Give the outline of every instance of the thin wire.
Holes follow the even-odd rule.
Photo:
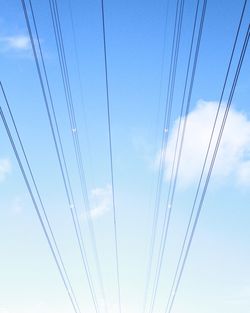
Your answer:
[[[82,156],[77,129],[77,125],[75,115],[72,95],[69,77],[65,51],[60,20],[57,1],[56,0],[52,1],[50,0],[50,9],[53,25],[54,32],[57,46],[57,50],[59,59],[61,72],[63,81],[68,111],[69,116],[71,123],[74,146],[81,186],[81,190],[84,202],[84,206],[86,210],[89,210],[89,204],[87,188],[86,183],[85,173],[83,163]],[[102,274],[101,276],[100,264],[96,244],[92,220],[88,216],[88,222],[92,243],[94,250],[94,255],[98,273],[98,277],[100,281],[102,292],[104,296],[104,302],[105,298],[104,292]],[[90,278],[90,282],[92,286],[92,289],[94,289],[93,284],[91,277]],[[88,263],[87,262],[88,271],[90,277],[90,272]],[[97,304],[95,292],[93,295]],[[80,225],[78,225],[78,226],[80,230]],[[105,306],[107,306],[106,303],[105,301]]]
[[[69,176],[69,173],[66,161],[60,132],[58,124],[55,110],[54,103],[51,92],[50,84],[48,78],[47,72],[45,64],[42,50],[39,36],[36,22],[32,4],[30,0],[29,1],[31,11],[32,19],[34,25],[36,37],[37,42],[42,63],[43,70],[45,77],[46,85],[48,90],[51,107],[54,120],[56,128],[56,133],[59,141],[59,145],[63,163],[66,175],[66,180],[69,187],[69,191],[72,201],[73,207],[74,205],[74,210],[76,210],[74,202],[73,192],[72,187]],[[77,214],[75,211],[75,215]]]
[[[45,209],[37,184],[35,180],[34,175],[32,170],[26,153],[16,124],[15,121],[13,114],[8,101],[7,96],[3,87],[2,82],[0,82],[1,91],[2,91],[8,110],[15,130],[17,137],[27,165],[31,178],[37,194],[45,219],[49,229],[50,234],[52,238],[55,248],[60,260],[66,280],[68,284],[73,297],[79,312],[81,312],[74,292],[68,275],[61,254],[51,226],[50,222]]]
[[[204,200],[207,190],[216,158],[220,144],[223,133],[228,115],[229,111],[232,101],[240,72],[243,62],[250,36],[250,24],[249,26],[245,38],[243,46],[237,68],[233,83],[231,89],[228,101],[220,130],[214,151],[205,183],[198,208],[193,226],[184,257],[180,272],[175,289],[173,293],[173,297],[168,310],[166,313],[171,313],[173,305],[183,272],[189,252],[193,238],[197,225],[200,215]],[[194,203],[195,206],[196,199]]]
[[[170,190],[171,192],[172,180],[169,189],[167,203],[171,204],[168,206],[169,209],[167,214],[167,210],[165,211],[164,222],[164,232],[162,233],[161,242],[161,250],[160,261],[158,269],[158,277],[160,277],[160,274],[162,266],[163,258],[166,247],[166,243],[168,232],[170,221],[172,210],[174,198],[173,197],[176,184],[176,179],[174,182],[173,194],[169,201]],[[204,1],[203,6],[201,19],[198,38],[197,40],[197,44],[195,53],[193,69],[192,73],[188,99],[187,104],[187,108],[189,108],[191,96],[193,85],[196,68],[197,63],[200,44],[204,21],[206,9],[207,1]],[[185,128],[184,126],[183,133],[185,133]],[[191,50],[192,48],[192,43],[191,45]],[[172,174],[173,172],[173,167],[172,169]],[[181,151],[180,154],[178,155],[181,155]],[[198,5],[197,8],[198,10]],[[187,74],[188,76],[188,71]],[[174,167],[174,162],[173,165]],[[166,219],[167,216],[167,221]]]
[[[13,139],[4,114],[1,105],[0,107],[0,114],[9,139],[16,158],[20,169],[22,174],[27,188],[29,193],[36,212],[43,231],[50,248],[53,257],[59,272],[65,288],[69,297],[75,313],[78,313],[78,311],[71,294],[61,268],[52,244],[50,240],[49,236],[44,223],[40,212],[33,193],[26,174]]]
[[[70,195],[66,181],[65,173],[64,172],[62,162],[60,155],[58,146],[52,121],[51,117],[44,85],[41,70],[39,65],[38,58],[36,51],[33,37],[30,24],[26,6],[25,1],[21,0],[22,5],[28,30],[30,39],[35,60],[37,70],[41,87],[45,103],[51,129],[54,143],[56,150],[57,156],[59,163],[62,176],[67,197],[70,210],[73,222],[78,244],[80,249],[81,256],[86,274],[90,290],[95,308],[97,313],[98,311],[94,293],[93,288],[92,282],[90,276],[86,255],[83,243],[81,231],[79,229],[79,222],[78,215],[74,216],[73,207],[77,213],[74,203],[73,206]]]
[[[86,189],[84,195],[86,199],[84,207],[87,214],[88,224],[90,232],[90,235],[92,243],[96,265],[97,270],[98,278],[100,282],[102,296],[104,303],[105,308],[105,312],[107,313],[107,303],[103,280],[100,263],[97,246],[96,239],[93,222],[90,216],[90,208],[87,190]],[[76,38],[75,26],[74,22],[72,9],[71,5],[71,1],[70,0],[68,1],[69,5],[69,8],[71,24],[73,36],[74,48],[76,60],[77,73],[79,82],[81,98],[82,105],[84,112],[84,118],[86,114],[83,97],[82,79],[80,69],[80,65],[77,45]],[[89,146],[89,139],[88,134],[86,128],[86,137],[88,146]],[[85,124],[87,128],[87,122],[85,118],[85,123]]]
[[[158,224],[159,214],[159,210],[162,187],[164,170],[164,162],[166,151],[167,150],[163,148],[167,145],[168,140],[167,121],[169,114],[169,105],[168,107],[169,101],[169,94],[170,84],[172,72],[174,52],[174,44],[176,40],[176,35],[177,21],[179,9],[179,0],[177,1],[175,17],[174,30],[172,44],[170,68],[167,91],[167,97],[165,107],[163,127],[161,145],[161,151],[159,168],[157,180],[156,194],[154,210],[154,214],[153,221],[151,238],[150,243],[149,259],[147,271],[146,275],[147,277],[144,295],[143,313],[145,313],[145,311],[149,287],[150,278],[151,278],[153,258],[155,246],[156,234],[156,229]],[[151,302],[151,308],[152,306],[152,300]]]
[[[160,256],[158,260],[159,260],[157,268],[157,277],[156,286],[158,286],[162,266],[163,258],[165,251],[168,232],[171,216],[174,198],[174,193],[176,185],[176,178],[174,181],[174,185],[171,197],[169,198],[171,190],[172,182],[171,182],[168,195],[167,203],[167,207],[165,211],[164,222],[163,231],[161,236],[160,251]],[[191,78],[191,80],[188,99],[187,104],[187,108],[186,110],[188,111],[190,103],[192,91],[194,80],[196,69],[200,44],[204,21],[205,17],[207,1],[205,0],[203,4],[202,14],[201,19],[198,38],[197,40],[197,44],[195,53],[194,62]],[[185,132],[185,127],[183,127],[183,135]],[[180,158],[181,152],[180,150],[179,158]],[[172,171],[173,173],[173,168]]]
[[[66,163],[64,151],[63,147],[60,133],[57,120],[53,101],[51,93],[50,85],[49,83],[46,69],[43,55],[42,51],[36,22],[32,4],[30,0],[29,0],[30,8],[31,8],[32,18],[34,26],[40,54],[42,62],[43,70],[45,75],[46,83],[48,89],[51,106],[54,120],[55,122],[57,135],[59,140],[59,144],[62,156],[63,164],[65,169],[66,177],[69,188],[70,195],[72,200],[72,205],[75,213],[78,230],[80,233],[80,226],[78,214],[76,208],[73,194],[72,187],[69,176],[68,168]],[[83,242],[82,235],[80,235],[80,238],[82,246],[84,245]],[[87,264],[86,264],[88,269],[89,268]],[[85,254],[85,259],[86,257],[86,252]]]
[[[168,138],[168,130],[167,126],[170,121],[169,96],[170,85],[172,74],[173,68],[174,48],[174,44],[176,40],[176,34],[177,22],[179,7],[179,2],[180,0],[177,1],[177,2],[175,18],[174,33],[173,37],[171,55],[170,70],[167,89],[167,96],[164,115],[164,119],[162,135],[161,150],[160,166],[159,167],[158,179],[157,184],[156,199],[155,204],[156,202],[154,213],[153,236],[153,240],[152,238],[153,244],[153,249],[151,255],[153,255],[155,236],[156,235],[155,230],[157,226],[159,213],[159,207],[161,194],[163,177],[164,171],[164,162],[166,151],[167,150],[163,148],[167,146]]]
[[[114,232],[115,246],[116,268],[117,281],[118,297],[118,301],[119,313],[121,313],[121,303],[120,280],[119,268],[118,247],[117,230],[116,213],[115,196],[114,183],[113,161],[112,144],[111,124],[110,111],[110,104],[109,93],[108,70],[107,58],[106,39],[105,19],[104,6],[104,0],[101,0],[102,23],[103,46],[104,50],[105,75],[106,93],[107,114],[108,122],[108,126],[109,148],[110,163],[111,175],[112,196],[113,212],[113,216]]]
[[[178,4],[177,7],[175,25],[171,57],[170,73],[168,82],[167,103],[164,123],[163,134],[163,140],[165,134],[165,143],[162,147],[162,151],[161,168],[160,167],[161,175],[160,173],[159,191],[157,199],[157,207],[158,207],[157,211],[159,211],[159,207],[162,187],[164,171],[165,160],[167,147],[168,143],[168,130],[170,126],[171,115],[172,113],[173,100],[177,68],[179,52],[180,43],[182,26],[184,7],[185,3],[183,0],[180,2],[179,13],[177,16],[178,8]],[[156,297],[157,292],[158,288],[160,273],[159,256],[158,258],[157,267],[153,287],[153,291],[151,300],[150,311],[148,312],[152,313],[154,309]],[[168,203],[167,208],[165,212],[165,216],[166,218],[166,212],[168,208]],[[164,223],[163,228],[165,225],[165,220],[164,218]]]
[[[169,2],[171,1],[167,0],[166,14],[164,27],[163,44],[163,50],[161,64],[160,85],[158,104],[158,108],[156,121],[156,125],[160,124],[159,123],[160,104],[161,100],[163,85],[163,71],[165,63],[166,46],[167,28],[168,19],[169,11]],[[147,265],[146,276],[146,282],[144,292],[143,306],[142,313],[145,313],[146,309],[147,301],[149,290],[149,286],[152,270],[151,272],[153,257],[149,257],[149,260]],[[158,222],[158,218],[157,209],[160,205],[155,204],[155,206],[153,222],[151,238],[149,248],[150,252],[149,253],[150,256],[153,256],[154,250],[154,240],[155,242],[154,230],[157,226]],[[156,131],[154,137],[156,138],[155,142],[157,143],[158,142],[157,129],[156,127]],[[159,175],[158,178],[156,190],[156,194],[158,193]],[[163,156],[163,149],[161,149],[161,155],[160,160],[162,160]],[[155,198],[155,203],[157,203],[157,201]],[[163,161],[160,161],[160,165],[161,163]]]
[[[58,58],[61,59],[61,72],[64,78],[66,88],[65,89],[66,97],[66,101],[68,99],[69,116],[71,116],[72,126],[71,124],[72,129],[76,129],[77,131],[77,126],[76,122],[72,96],[66,59],[62,33],[60,20],[57,1],[55,0],[50,7],[57,43],[58,53],[62,56]],[[74,140],[74,144],[77,162],[79,175],[80,179],[82,196],[83,196],[85,210],[89,213],[90,209],[87,189],[86,182],[85,174],[80,146],[78,132],[72,133]],[[105,305],[105,309],[107,312],[107,303],[105,294],[103,281],[100,264],[97,248],[96,241],[93,224],[92,220],[88,213],[88,223],[94,254],[97,270],[98,278],[100,282],[101,289],[102,295]],[[79,65],[78,67],[78,77],[80,76]],[[74,32],[74,25],[72,20],[73,34]],[[76,41],[75,43],[75,50],[76,48]],[[81,83],[81,78],[79,77],[80,81]]]
[[[183,256],[184,250],[186,243],[194,212],[195,206],[201,185],[202,180],[206,165],[208,158],[209,153],[211,146],[213,136],[215,131],[215,127],[217,123],[218,117],[224,95],[225,89],[227,82],[235,50],[238,39],[239,34],[243,18],[247,2],[247,0],[246,0],[243,7],[239,23],[230,58],[224,82],[218,106],[214,123],[209,142],[206,154],[201,173],[196,193],[193,207],[192,208],[187,228],[185,234],[184,239],[181,250],[176,269],[168,300],[167,308],[168,308],[170,301],[171,296],[176,281],[178,270],[179,272],[180,263]],[[176,171],[176,176],[175,180],[177,179],[178,171]],[[178,168],[179,166],[179,161],[178,163]]]

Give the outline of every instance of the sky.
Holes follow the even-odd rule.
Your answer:
[[[156,187],[161,153],[161,145],[175,11],[177,1],[173,0],[133,0],[121,1],[105,0],[106,31],[115,196],[122,313],[149,313],[148,305],[143,312],[143,305],[155,205]],[[32,2],[69,172],[91,273],[101,313],[105,311],[105,303],[100,287],[88,221],[93,223],[108,309],[109,313],[118,312],[111,173],[110,166],[101,11],[101,1],[60,0],[58,4],[75,112],[90,206],[90,211],[86,212],[82,198],[79,177],[68,116],[48,1],[32,1]],[[249,226],[250,216],[250,111],[249,107],[250,87],[250,46],[246,54],[198,224],[173,307],[172,313],[244,313],[250,311],[250,230]],[[20,0],[1,1],[0,24],[0,79],[3,85],[58,244],[82,312],[90,313],[95,312],[81,259],[58,162],[23,12]],[[67,313],[73,310],[47,243],[4,127],[0,120],[0,313]],[[208,0],[204,26],[190,106],[182,155],[174,200],[171,204],[172,214],[154,310],[155,313],[165,312],[170,289],[204,159],[244,1]],[[184,126],[184,117],[179,115],[196,4],[195,0],[186,0],[185,4],[171,120],[168,130],[168,144],[164,150],[164,171],[158,223],[149,292],[151,294],[165,209],[169,206],[167,198],[178,125]],[[222,120],[239,54],[250,19],[250,3],[246,9],[226,90],[218,120]],[[0,94],[0,105],[6,115],[10,128],[14,131],[2,94]],[[215,130],[216,137],[219,131],[218,126]]]

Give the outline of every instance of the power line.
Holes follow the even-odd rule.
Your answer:
[[[166,244],[168,232],[170,221],[173,205],[175,190],[177,179],[177,175],[174,180],[174,186],[173,184],[172,195],[171,193],[172,181],[171,181],[168,194],[167,202],[167,206],[165,211],[163,227],[163,231],[161,235],[160,251],[157,268],[156,285],[156,287],[158,287],[160,276],[162,265],[164,253],[166,248]],[[189,109],[192,91],[198,58],[199,49],[205,16],[207,1],[205,0],[203,3],[202,14],[200,24],[199,31],[196,48],[194,60],[189,91],[186,110],[186,116]],[[183,135],[185,132],[185,127],[183,127]],[[173,169],[174,165],[173,163],[172,172],[173,174]],[[181,150],[179,156],[180,159],[181,154]],[[192,48],[192,42],[191,44],[191,50]],[[183,143],[182,141],[181,145],[181,147]],[[188,71],[187,74],[188,76]],[[177,173],[178,175],[178,170]]]
[[[63,272],[65,268],[61,269],[59,260],[57,258],[56,253],[54,249],[45,225],[43,220],[38,206],[27,176],[23,166],[14,141],[3,111],[1,105],[0,107],[0,114],[6,131],[11,144],[13,150],[20,169],[30,196],[33,204],[40,223],[45,236],[50,248],[53,258],[55,262],[61,278],[63,282],[65,288],[70,299],[70,301],[73,307],[74,312],[76,313],[81,312],[79,311],[77,301],[75,305],[75,299],[74,292],[71,296],[72,291],[71,288],[73,287],[68,287],[67,282],[68,278],[66,275],[66,280],[63,273]],[[1,85],[1,89],[5,96],[5,93],[2,84]]]
[[[32,170],[26,153],[16,124],[15,121],[13,114],[11,110],[7,96],[3,87],[2,82],[0,82],[0,84],[1,90],[5,100],[11,119],[22,151],[26,163],[37,195],[47,224],[49,229],[49,232],[52,238],[57,253],[63,269],[66,279],[75,302],[79,312],[80,312],[80,309],[76,299],[75,293],[74,292],[68,275],[65,266],[56,240],[49,220],[39,191],[38,188],[37,184],[35,180],[34,175]]]
[[[95,259],[96,263],[98,278],[100,282],[101,292],[105,307],[105,312],[107,313],[107,303],[103,280],[100,263],[97,247],[96,238],[94,230],[94,226],[92,220],[90,216],[90,208],[88,196],[87,187],[84,193],[82,189],[82,191],[83,197],[85,201],[84,205],[87,216],[88,223],[93,249]],[[74,22],[72,9],[71,5],[71,1],[70,0],[68,1],[69,5],[70,18],[73,36],[74,48],[76,60],[77,73],[79,82],[80,92],[82,105],[84,112],[84,118],[86,114],[83,97],[82,79],[80,69],[80,64],[77,45],[76,36],[75,26]],[[89,139],[87,131],[87,122],[85,118],[86,134],[85,134],[87,141],[88,146],[89,144]],[[85,186],[86,188],[86,183]]]
[[[206,154],[201,173],[196,193],[193,207],[192,208],[187,228],[185,233],[184,240],[182,246],[180,255],[178,261],[170,293],[168,300],[167,308],[168,308],[170,301],[171,296],[175,284],[181,261],[186,243],[194,212],[195,206],[201,185],[209,153],[211,146],[212,140],[217,122],[222,102],[222,100],[224,96],[225,89],[227,82],[235,50],[239,34],[243,18],[247,2],[247,0],[245,0],[241,15],[239,24],[237,29],[236,36],[234,42],[233,47],[230,58],[229,63],[226,74],[220,98],[212,131],[209,142]],[[176,175],[178,175],[178,171],[176,171]],[[179,167],[179,163],[178,161],[178,165]]]
[[[107,116],[108,120],[108,127],[109,149],[110,162],[111,176],[112,197],[113,213],[114,235],[115,243],[115,247],[116,267],[117,281],[118,295],[118,299],[119,313],[121,313],[121,303],[120,280],[119,268],[118,247],[117,230],[116,213],[115,196],[114,183],[113,161],[112,142],[111,126],[110,109],[109,89],[108,72],[107,56],[106,39],[105,19],[104,4],[104,0],[101,0],[102,25],[103,44],[104,52],[105,77],[106,91]]]
[[[98,277],[100,283],[102,295],[105,305],[105,310],[107,310],[107,303],[105,294],[103,281],[100,264],[97,248],[95,235],[94,228],[92,220],[89,215],[90,208],[84,168],[82,156],[78,134],[78,129],[76,120],[75,115],[72,95],[70,82],[69,77],[63,38],[57,0],[50,1],[50,8],[53,25],[53,27],[57,45],[58,56],[59,58],[62,77],[64,84],[64,89],[67,103],[69,118],[70,116],[72,130],[77,130],[72,132],[73,140],[79,175],[81,187],[82,196],[84,201],[84,207],[87,213],[88,217],[88,224],[96,265]],[[81,80],[77,50],[75,34],[72,12],[71,13],[71,20],[74,37],[74,46],[77,58],[78,66],[78,76],[81,85]]]
[[[149,256],[150,254],[149,260],[147,265],[146,276],[146,282],[144,291],[143,306],[142,313],[145,313],[146,309],[147,300],[149,291],[149,286],[151,275],[151,271],[153,259],[154,241],[155,241],[154,230],[157,227],[154,225],[158,223],[158,217],[157,208],[154,212],[153,224],[149,251],[150,249]],[[164,27],[163,44],[163,48],[161,64],[160,83],[159,95],[158,104],[158,108],[156,120],[156,125],[158,125],[159,121],[160,105],[162,93],[163,85],[163,71],[165,63],[166,45],[167,29],[169,10],[169,2],[171,1],[167,0],[166,14]],[[157,127],[154,135],[155,141],[156,143],[158,140],[157,131]],[[162,154],[163,150],[162,149],[160,160],[163,158]],[[157,185],[156,190],[156,195],[159,187]],[[155,204],[155,208],[156,208],[160,205]],[[157,183],[159,184],[159,174]],[[155,201],[157,201],[156,198]],[[161,165],[161,160],[160,162]]]
[[[168,130],[171,118],[172,107],[172,103],[169,98],[171,92],[170,90],[174,85],[170,83],[176,78],[173,78],[174,74],[174,63],[177,67],[177,61],[175,61],[178,56],[178,52],[176,52],[179,48],[178,40],[180,42],[180,36],[183,13],[184,0],[178,0],[177,2],[175,15],[174,30],[173,34],[171,54],[170,67],[167,89],[167,95],[165,107],[163,127],[161,145],[161,152],[159,168],[157,182],[155,203],[154,212],[152,231],[150,246],[149,261],[148,265],[147,274],[146,286],[144,294],[144,301],[143,308],[145,313],[147,295],[148,293],[150,277],[151,277],[153,257],[155,246],[156,234],[156,230],[158,222],[160,201],[161,196],[163,179],[164,171],[164,163],[166,152],[166,147],[168,143]],[[155,284],[154,280],[153,291],[150,307],[150,312],[152,312],[154,305],[155,298],[154,294]]]
[[[73,101],[69,76],[67,63],[62,32],[60,19],[59,14],[57,0],[50,1],[50,9],[53,25],[54,32],[56,41],[61,73],[63,81],[66,100],[67,104],[68,112],[71,123],[74,146],[81,186],[81,190],[84,202],[85,208],[88,212],[89,208],[89,204],[87,188],[82,156],[78,134],[78,129],[75,116]],[[100,267],[99,257],[97,251],[96,241],[94,231],[92,220],[88,217],[88,226],[89,226],[92,243],[97,270],[103,296],[105,303],[105,307],[107,306],[105,296],[102,277]],[[93,295],[97,304],[96,296],[97,295],[93,294]],[[92,287],[94,283],[91,281]]]
[[[155,303],[156,296],[159,284],[160,276],[165,248],[168,230],[172,208],[173,198],[169,202],[169,197],[171,188],[172,180],[170,183],[168,196],[167,199],[167,203],[165,211],[164,218],[163,226],[161,234],[159,254],[157,264],[155,279],[154,281],[153,294],[151,302],[151,312],[153,311]],[[177,38],[173,70],[173,74],[171,79],[170,96],[170,107],[172,106],[174,91],[176,70],[177,68],[178,53],[179,49],[180,39],[181,26],[183,10],[184,3],[182,3],[179,20],[178,27]],[[194,38],[196,27],[198,14],[199,4],[198,0],[196,7],[193,29],[189,55],[188,60],[187,72],[185,82],[184,95],[181,107],[181,115],[182,115],[184,103],[185,94],[187,83],[188,76],[192,53],[193,47]],[[194,77],[195,71],[198,55],[200,43],[205,14],[206,8],[206,1],[203,7],[199,33],[197,41],[197,45],[196,50],[194,62],[193,79]],[[163,151],[161,152],[163,156],[162,162],[164,162],[167,147],[162,147]],[[173,176],[174,162],[171,173],[171,181]],[[162,185],[163,173],[161,179],[161,183]]]
[[[202,193],[198,208],[194,222],[190,237],[187,246],[180,272],[173,295],[173,297],[170,303],[169,308],[166,312],[169,313],[171,312],[175,298],[180,282],[189,252],[193,238],[197,225],[200,215],[204,200],[207,190],[216,158],[220,144],[223,133],[228,115],[239,76],[242,65],[247,47],[249,41],[250,33],[250,26],[249,24],[241,52],[240,58],[237,67],[233,82],[230,93],[223,119],[219,133],[214,151],[207,176]],[[196,204],[196,198],[194,204]]]
[[[40,83],[47,112],[52,133],[54,145],[55,145],[57,157],[59,163],[64,185],[69,206],[73,222],[78,244],[80,249],[81,256],[86,274],[91,294],[96,311],[98,313],[98,309],[94,292],[93,288],[93,284],[90,276],[88,263],[87,262],[86,254],[83,243],[81,231],[79,225],[79,221],[75,205],[74,206],[74,201],[71,197],[68,188],[61,158],[57,142],[54,128],[50,112],[44,84],[42,75],[35,46],[32,32],[30,24],[27,10],[26,5],[24,0],[21,0],[24,14],[28,30],[33,52]],[[74,216],[73,208],[74,208],[76,216]]]

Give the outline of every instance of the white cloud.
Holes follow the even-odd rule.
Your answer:
[[[14,198],[11,204],[11,211],[16,215],[18,215],[23,211],[24,207],[24,202],[22,198],[18,196]]]
[[[0,41],[2,48],[2,50],[6,51],[13,50],[22,51],[26,51],[30,49],[30,40],[28,36],[24,35],[18,35],[14,36],[6,36],[0,37]]]
[[[101,188],[96,188],[91,191],[91,204],[90,217],[94,219],[99,217],[111,210],[112,206],[112,190],[110,185],[105,186],[107,187]]]
[[[11,164],[10,160],[6,158],[2,158],[1,160],[0,158],[0,182],[2,182],[6,179],[7,175],[11,172]]]
[[[250,185],[250,121],[244,113],[231,109],[229,113],[227,121],[213,171],[213,175],[217,178],[224,178],[231,177],[240,185]],[[200,175],[205,156],[215,117],[218,105],[218,102],[213,102],[199,101],[195,109],[188,114],[187,124],[179,173],[179,183],[183,188],[197,182],[197,180]],[[170,179],[171,169],[177,135],[177,131],[179,119],[177,119],[170,134],[168,146],[166,152],[165,164],[166,172],[165,176],[168,181]],[[212,152],[214,148],[225,109],[224,104],[219,115],[214,138],[211,147]],[[184,123],[184,119],[182,117],[181,122],[182,128]],[[210,152],[209,163],[212,155]],[[157,157],[159,161],[160,152]]]

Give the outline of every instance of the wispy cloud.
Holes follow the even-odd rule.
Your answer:
[[[234,178],[237,183],[241,185],[250,185],[250,122],[246,115],[231,108],[229,113],[227,123],[223,135],[213,172],[214,177],[225,179],[230,176]],[[179,182],[182,187],[187,187],[196,182],[200,174],[205,156],[207,147],[216,113],[218,102],[213,102],[199,101],[196,107],[188,116],[186,132],[181,162],[179,172]],[[177,136],[178,118],[175,122],[169,138],[169,143],[166,152],[166,179],[170,180],[170,170],[172,165],[175,146]],[[219,115],[219,121],[218,126],[215,130],[215,138],[217,138],[223,115],[225,111],[224,105]],[[211,150],[213,151],[216,141],[213,139]],[[182,117],[181,122],[183,128],[184,119]],[[158,159],[160,154],[159,152]]]
[[[2,158],[1,160],[0,158],[0,182],[2,182],[6,179],[7,175],[11,172],[11,164],[10,160],[6,158]]]
[[[0,41],[1,49],[3,52],[14,51],[26,51],[30,50],[30,40],[28,36],[24,35],[17,35],[13,36],[4,36],[0,37]]]
[[[14,215],[18,215],[23,211],[24,207],[24,202],[22,197],[19,196],[15,197],[12,201],[11,206],[11,210]]]
[[[110,185],[105,186],[107,187],[101,188],[96,188],[91,191],[91,204],[90,217],[94,219],[98,218],[102,216],[106,213],[111,210],[112,204],[112,190]]]

